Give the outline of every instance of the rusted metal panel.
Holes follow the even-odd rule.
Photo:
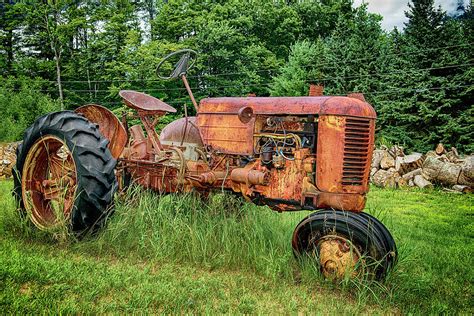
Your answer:
[[[76,109],[75,112],[83,115],[91,122],[97,124],[101,134],[109,140],[108,147],[113,157],[116,159],[120,156],[128,140],[127,132],[118,118],[108,109],[102,106],[94,104],[89,104]]]
[[[341,192],[343,189],[341,180],[343,164],[344,132],[344,118],[339,116],[331,116],[320,116],[318,123],[318,134],[317,157],[317,175],[316,186],[320,191],[329,192]]]
[[[335,209],[355,212],[359,212],[363,210],[365,206],[366,200],[365,194],[334,193],[320,192],[315,199],[314,204],[315,208],[331,208]]]
[[[260,187],[258,188],[266,198],[275,199],[291,200],[301,204],[303,185],[303,180],[306,175],[304,171],[303,163],[299,158],[294,160],[284,160],[284,167],[280,169],[272,168],[268,173],[268,184],[264,187]]]
[[[220,152],[232,154],[247,155],[253,155],[253,136],[255,121],[254,117],[250,119],[247,123],[242,123],[237,112],[234,114],[198,114],[198,124],[204,144],[210,147],[214,150]]]
[[[287,114],[300,115],[314,114],[323,115],[336,115],[375,118],[376,118],[375,112],[371,105],[361,100],[354,98],[339,96],[330,97],[326,96],[313,97],[310,96],[306,97],[251,97],[233,98],[229,97],[221,98],[209,98],[201,100],[198,115],[203,114],[236,114],[243,107],[251,107],[255,115],[262,115],[266,114],[279,115]]]
[[[374,139],[374,119],[364,119],[353,117],[347,117],[327,115],[319,117],[318,130],[317,167],[317,176],[316,185],[319,190],[325,192],[333,192],[364,193],[368,191],[368,184],[369,168]]]

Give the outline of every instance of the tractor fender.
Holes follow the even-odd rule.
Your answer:
[[[118,118],[108,109],[102,106],[95,104],[88,104],[75,109],[75,113],[81,114],[92,123],[97,124],[100,132],[103,136],[109,140],[108,148],[115,159],[119,158],[124,148],[128,141],[128,138],[126,130]]]

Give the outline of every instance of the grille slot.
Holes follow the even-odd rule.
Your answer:
[[[358,118],[346,118],[343,166],[342,185],[357,186],[363,186],[365,181],[364,174],[368,163],[368,159],[370,136],[370,120]]]

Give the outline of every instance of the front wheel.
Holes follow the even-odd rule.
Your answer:
[[[326,278],[337,279],[359,276],[363,274],[379,279],[383,279],[396,262],[397,256],[397,249],[392,236],[382,223],[375,218],[365,213],[355,213],[331,210],[323,210],[314,213],[302,220],[295,229],[292,240],[292,245],[295,255],[299,256],[306,254],[317,260],[322,273]]]
[[[14,194],[22,211],[26,212],[31,220],[38,228],[46,230],[60,226],[65,226],[75,233],[80,234],[100,227],[111,210],[114,194],[117,186],[114,170],[116,163],[107,146],[109,141],[102,136],[97,127],[81,115],[68,111],[49,113],[37,119],[33,125],[26,130],[23,142],[17,149],[17,161],[14,174]]]

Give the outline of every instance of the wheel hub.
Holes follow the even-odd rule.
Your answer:
[[[24,205],[34,224],[41,229],[51,228],[70,218],[70,214],[74,203],[74,198],[77,186],[77,181],[76,168],[72,154],[68,149],[64,141],[57,137],[52,135],[45,135],[36,141],[32,146],[26,157],[22,174],[22,190]]]
[[[340,279],[346,276],[354,277],[358,275],[357,267],[357,263],[361,257],[359,250],[355,247],[352,244],[349,240],[341,236],[335,235],[326,235],[317,241],[317,247],[319,254],[319,258],[322,272],[325,277],[332,279]]]

